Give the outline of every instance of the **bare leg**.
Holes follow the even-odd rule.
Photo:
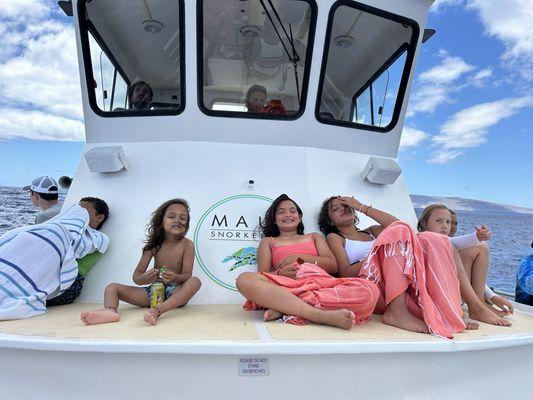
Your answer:
[[[152,325],[156,325],[159,316],[168,311],[187,304],[188,302],[201,287],[201,283],[199,279],[195,277],[191,277],[180,286],[177,287],[169,298],[159,305],[157,309],[150,309],[144,316],[144,320]]]
[[[419,319],[409,312],[406,303],[406,295],[405,292],[395,298],[388,306],[383,316],[383,323],[397,327],[409,331],[421,333],[429,333],[428,327],[423,320]]]
[[[465,249],[459,252],[465,271],[473,289],[477,296],[483,303],[485,302],[484,293],[486,283],[489,260],[489,250],[487,245],[479,245]]]
[[[104,293],[104,309],[83,312],[80,314],[80,318],[83,323],[87,325],[98,324],[110,322],[117,322],[120,318],[118,311],[119,300],[122,300],[130,304],[145,307],[149,306],[148,296],[147,296],[144,288],[113,283],[107,286]]]
[[[511,326],[511,323],[505,319],[500,317],[486,307],[485,303],[481,301],[474,291],[469,282],[459,254],[454,248],[453,253],[460,285],[461,295],[468,307],[468,312],[470,317],[476,320],[487,323],[502,326]]]
[[[352,328],[354,322],[355,316],[351,311],[345,309],[333,310],[323,310],[313,307],[302,300],[283,287],[278,286],[269,282],[267,278],[257,273],[246,272],[240,275],[237,280],[237,286],[239,290],[245,297],[253,302],[288,315],[294,315],[319,324],[324,324],[334,326],[348,330]]]

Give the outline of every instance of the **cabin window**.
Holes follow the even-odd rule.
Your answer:
[[[316,18],[316,3],[311,0],[198,0],[198,95],[200,108],[206,115],[250,118],[295,119],[303,113],[306,98],[309,72]]]
[[[341,0],[335,3],[330,13],[316,111],[316,117],[320,122],[385,132],[393,128],[398,119],[418,38],[419,28],[415,21],[358,3]]]
[[[182,0],[83,0],[78,4],[89,99],[92,109],[101,116],[133,116],[178,114],[184,109],[184,75],[183,6]]]

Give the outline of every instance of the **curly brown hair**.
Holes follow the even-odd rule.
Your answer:
[[[338,228],[333,224],[329,216],[329,206],[332,200],[338,198],[338,196],[332,196],[324,201],[320,210],[318,218],[318,225],[321,232],[326,236],[331,233],[339,234]],[[357,225],[360,221],[354,212],[354,225],[358,230]]]
[[[153,212],[150,220],[147,226],[146,244],[143,248],[144,251],[148,250],[152,250],[154,254],[158,252],[165,239],[165,234],[163,226],[163,219],[168,207],[174,204],[179,204],[184,206],[187,211],[187,220],[184,233],[180,235],[180,240],[184,237],[188,231],[190,224],[190,209],[186,200],[180,198],[176,198],[167,201],[162,204]]]
[[[276,212],[281,202],[286,201],[290,201],[294,204],[301,219],[303,218],[303,213],[301,209],[297,203],[286,195],[287,194],[283,194],[276,198],[267,210],[263,219],[260,226],[264,237],[276,237],[280,235],[280,231],[276,224],[275,219]],[[303,235],[304,231],[304,226],[301,220],[300,222],[297,227],[297,235]]]

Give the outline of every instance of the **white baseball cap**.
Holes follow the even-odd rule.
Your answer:
[[[33,180],[31,184],[24,187],[23,190],[31,190],[38,193],[47,194],[57,194],[59,190],[59,186],[56,180],[48,176],[42,176]]]

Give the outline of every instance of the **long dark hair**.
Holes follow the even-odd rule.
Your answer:
[[[276,212],[281,202],[286,201],[290,201],[294,204],[301,219],[303,218],[303,213],[301,209],[297,203],[286,195],[287,194],[283,194],[276,198],[267,210],[264,217],[263,221],[261,223],[261,229],[264,237],[276,237],[280,235],[280,231],[276,224],[275,219]],[[302,235],[304,232],[304,226],[301,220],[300,222],[297,227],[297,234]]]
[[[144,251],[151,250],[155,253],[158,252],[165,239],[165,234],[163,226],[163,219],[167,209],[170,205],[177,204],[183,205],[187,211],[187,220],[184,233],[180,235],[180,240],[184,237],[188,231],[190,223],[190,209],[186,200],[180,198],[176,198],[167,201],[162,204],[153,212],[150,220],[147,226],[147,233],[145,245],[143,249]]]
[[[329,216],[329,206],[332,200],[338,198],[338,196],[332,196],[323,202],[318,218],[318,223],[320,231],[326,236],[331,233],[340,234],[338,229],[332,222]],[[358,230],[357,225],[360,221],[354,212],[354,225]]]

